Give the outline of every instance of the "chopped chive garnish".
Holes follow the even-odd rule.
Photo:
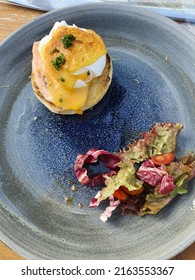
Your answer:
[[[63,36],[61,40],[63,44],[64,48],[69,48],[72,44],[73,46],[73,41],[76,39],[75,36],[74,36],[71,34],[66,34],[68,35]]]
[[[61,104],[63,102],[63,98],[61,98],[58,100]]]
[[[51,54],[58,52],[60,51],[55,47],[50,53]]]
[[[62,77],[60,77],[60,81],[63,82],[65,82],[65,79]]]
[[[56,57],[56,58],[53,62],[52,60],[52,64],[56,69],[57,70],[59,71],[62,64],[63,66],[65,63],[65,58],[63,52],[60,56]]]

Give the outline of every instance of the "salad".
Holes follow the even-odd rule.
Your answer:
[[[165,123],[157,123],[153,125],[149,131],[142,134],[139,140],[127,145],[127,147],[115,153],[111,153],[104,150],[91,149],[85,154],[81,154],[77,156],[74,167],[75,174],[78,180],[82,185],[94,187],[99,186],[103,184],[103,188],[92,198],[89,207],[97,207],[103,200],[108,200],[109,204],[99,218],[104,222],[111,216],[113,211],[119,206],[122,214],[138,215],[141,216],[148,214],[155,214],[168,204],[178,195],[187,193],[188,182],[195,176],[195,154],[191,151],[185,156],[179,159],[176,158],[175,153],[177,135],[183,127],[183,124],[167,122]],[[101,161],[107,170],[104,172],[91,177],[89,173],[89,166],[95,164]]]

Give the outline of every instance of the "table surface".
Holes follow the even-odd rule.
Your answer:
[[[16,6],[5,3],[0,3],[0,25],[1,29],[0,36],[0,42],[2,41],[9,35],[20,27],[34,18],[35,18],[43,14],[44,12],[29,9]],[[24,257],[19,255],[15,252],[9,248],[2,242],[0,240],[0,260],[19,260],[24,259]],[[194,243],[178,255],[173,258],[173,259],[178,260],[195,260],[195,241]],[[194,33],[195,35],[195,26],[193,26],[189,24],[184,24],[183,22],[184,27],[188,29]],[[2,1],[5,2],[7,1]]]

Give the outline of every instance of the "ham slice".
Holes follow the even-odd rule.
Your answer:
[[[47,101],[52,102],[52,97],[47,86],[47,79],[45,75],[44,74],[45,71],[43,62],[40,56],[39,49],[39,42],[35,42],[33,45],[33,51],[32,49],[33,54],[32,65],[32,74],[33,72],[35,82],[41,93]]]

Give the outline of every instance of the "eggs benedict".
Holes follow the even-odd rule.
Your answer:
[[[50,111],[60,114],[82,114],[84,110],[91,108],[101,100],[107,91],[110,85],[112,77],[112,63],[104,43],[98,34],[91,30],[80,28],[74,25],[70,26],[64,21],[60,22],[56,22],[49,34],[40,41],[33,44],[32,74],[31,77],[33,89],[36,96]]]

